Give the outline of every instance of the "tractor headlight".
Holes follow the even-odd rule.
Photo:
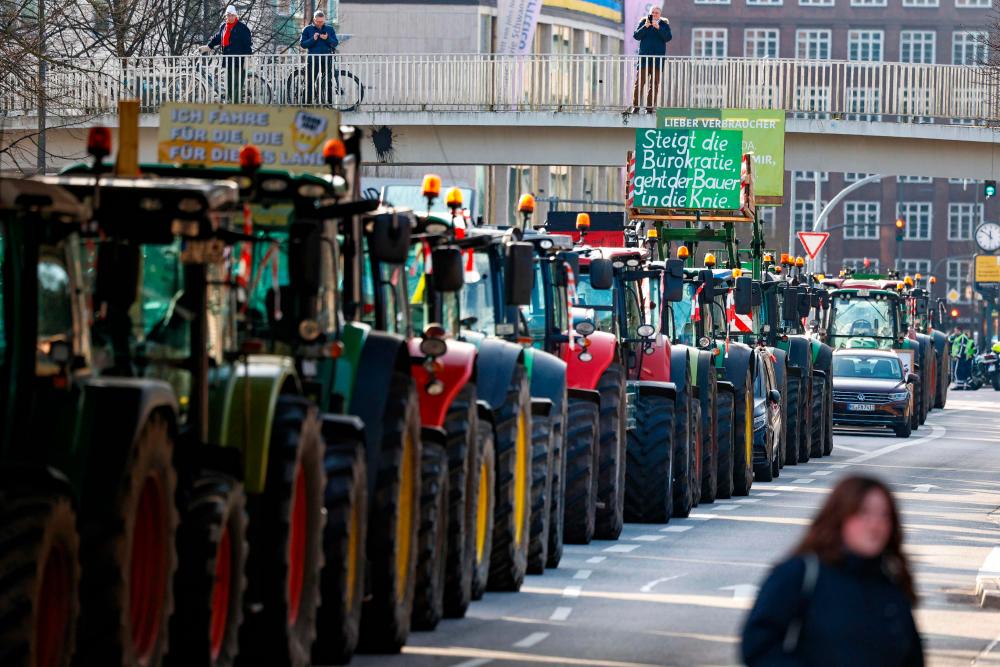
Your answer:
[[[436,358],[444,355],[447,349],[447,344],[445,340],[441,338],[431,337],[427,337],[421,341],[419,349],[424,356],[431,358]]]

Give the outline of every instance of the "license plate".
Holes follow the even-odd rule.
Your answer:
[[[848,404],[848,410],[853,411],[874,412],[875,408],[874,404]]]

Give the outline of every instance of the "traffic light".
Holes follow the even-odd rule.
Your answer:
[[[896,219],[895,223],[896,233],[896,241],[903,241],[904,237],[905,227],[905,221],[901,217]]]
[[[959,312],[957,308],[951,308],[950,313],[951,317],[953,320],[958,318],[959,314]]]
[[[997,182],[994,180],[987,180],[984,184],[984,195],[987,200],[993,197],[997,194]]]

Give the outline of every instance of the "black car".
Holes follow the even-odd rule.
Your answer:
[[[832,365],[833,383],[833,420],[836,425],[891,428],[898,437],[909,437],[911,433],[911,415],[913,408],[913,385],[906,373],[899,357],[891,351],[873,350],[843,349],[834,353]]]
[[[781,396],[778,387],[774,363],[770,351],[763,347],[755,348],[752,373],[753,377],[753,447],[752,456],[755,480],[760,481],[770,481],[780,474],[779,451],[782,426]]]

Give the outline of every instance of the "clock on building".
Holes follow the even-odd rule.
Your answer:
[[[1000,249],[1000,224],[994,223],[983,223],[975,230],[975,241],[982,250],[988,252],[994,252]]]

